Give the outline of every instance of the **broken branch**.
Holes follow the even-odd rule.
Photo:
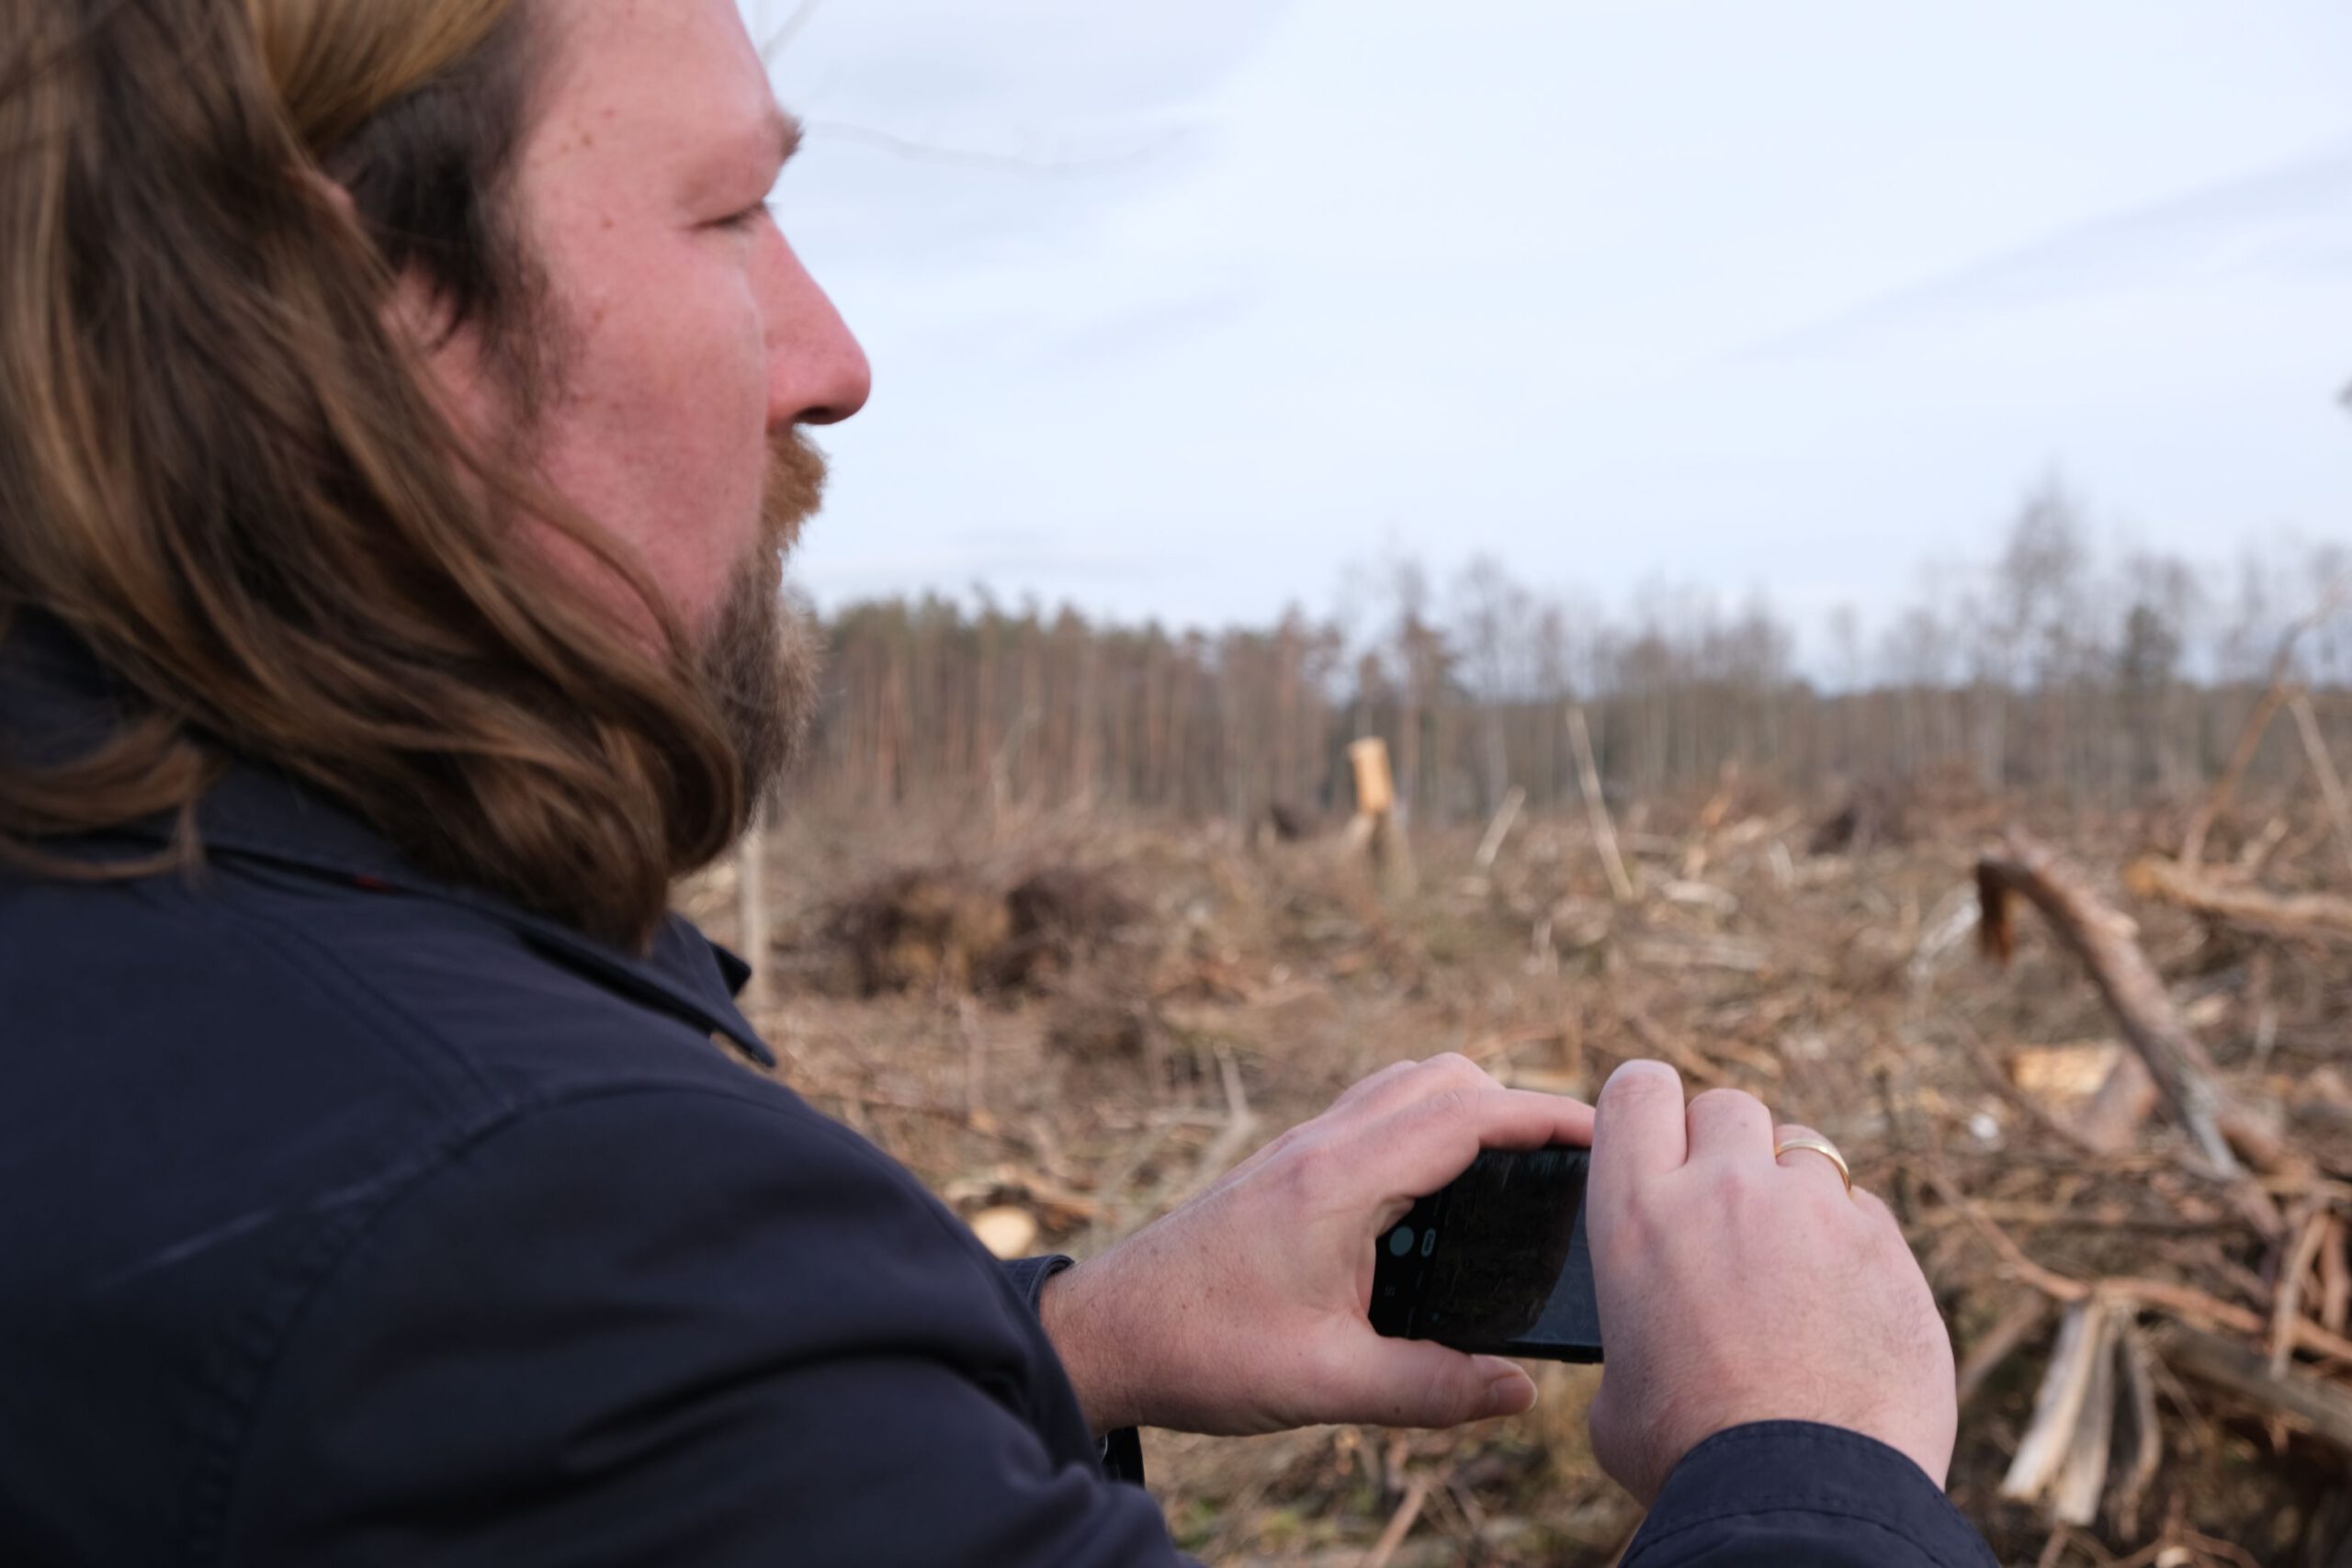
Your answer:
[[[2067,948],[2082,961],[2127,1038],[2211,1164],[2226,1178],[2240,1171],[2222,1122],[2245,1122],[2217,1082],[2217,1071],[2200,1042],[2190,1032],[2136,941],[2136,927],[2108,906],[2054,851],[2020,831],[2012,831],[1999,850],[1981,857],[1977,865],[1985,951],[2005,962],[2014,953],[2015,938],[2009,906],[2012,895],[2022,897],[2041,910]],[[2262,1152],[2276,1156],[2275,1140],[2263,1134],[2253,1140]],[[2247,1150],[2257,1165],[2268,1163],[2255,1148]]]

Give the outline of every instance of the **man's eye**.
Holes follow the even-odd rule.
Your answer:
[[[728,230],[740,231],[748,230],[773,211],[773,203],[765,200],[719,220],[718,226]]]

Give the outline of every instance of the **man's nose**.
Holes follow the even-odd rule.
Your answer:
[[[865,354],[830,298],[786,243],[782,246],[781,265],[772,285],[774,295],[770,308],[770,426],[780,430],[797,424],[829,424],[851,418],[865,405],[871,392],[871,370]]]

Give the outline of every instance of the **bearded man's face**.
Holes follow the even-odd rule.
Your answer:
[[[816,679],[814,637],[781,595],[779,558],[819,504],[825,468],[800,427],[847,419],[865,403],[871,381],[863,351],[796,256],[766,204],[799,130],[779,107],[734,0],[570,0],[545,10],[560,58],[520,153],[512,197],[521,239],[537,264],[550,333],[547,395],[531,399],[531,456],[540,478],[635,555],[695,640],[710,693],[741,753],[754,796],[775,776],[808,718]]]

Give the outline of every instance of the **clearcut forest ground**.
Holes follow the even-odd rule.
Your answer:
[[[1613,891],[1585,818],[1520,820],[1481,868],[1478,829],[1413,834],[1418,886],[1384,880],[1337,828],[1294,842],[1263,827],[1175,825],[1072,813],[1011,819],[787,817],[767,842],[768,996],[758,1010],[791,1088],[891,1150],[954,1206],[1038,1250],[1095,1253],[1386,1062],[1460,1050],[1510,1082],[1587,1096],[1628,1055],[1672,1060],[1694,1085],[1738,1085],[1840,1142],[1861,1180],[1894,1203],[1954,1328],[1967,1387],[1953,1496],[2010,1563],[2352,1563],[2346,1216],[2352,1216],[2352,931],[2195,913],[2125,885],[2142,856],[2177,856],[2193,800],[2115,818],[1925,786],[1867,801],[1790,801],[1738,786],[1621,815],[1631,897]],[[1337,1427],[1246,1441],[1148,1433],[1147,1463],[1180,1543],[1213,1563],[1611,1563],[1640,1515],[1591,1462],[1582,1417],[1596,1375],[1546,1367],[1535,1413],[1443,1435]],[[2015,827],[2050,844],[2130,929],[2178,1023],[2211,1055],[2221,1087],[2286,1153],[2233,1182],[2219,1178],[2166,1102],[2098,1151],[2085,1141],[2090,1097],[2123,1050],[2117,1020],[2076,953],[2030,908],[2015,914],[2016,955],[2005,968],[1980,953],[1978,862]],[[2269,899],[2352,892],[2352,849],[2317,802],[2253,800],[2219,819],[2200,862],[2212,881]],[[723,941],[737,930],[731,863],[684,888],[681,903]],[[1999,1496],[2021,1450],[2051,1447],[2075,1473],[2043,1475],[2032,1502]],[[2059,1522],[2052,1495],[2071,1489],[2075,1525]]]

